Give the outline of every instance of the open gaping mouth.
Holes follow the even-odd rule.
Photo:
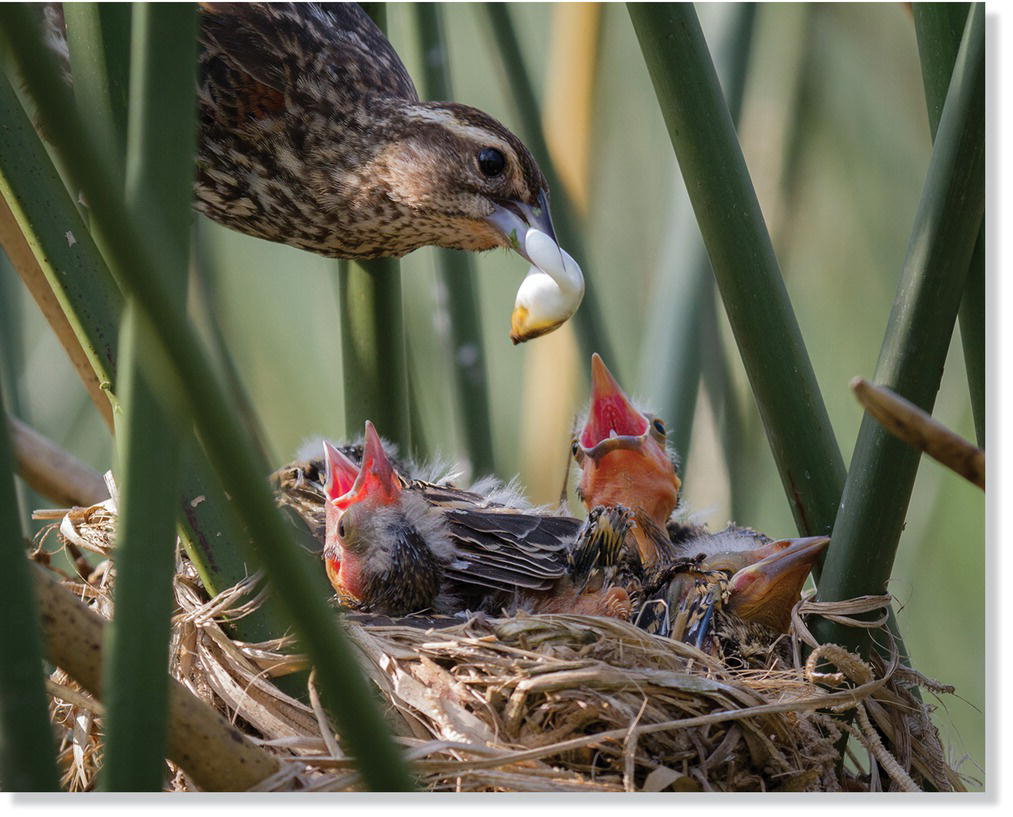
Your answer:
[[[597,459],[610,451],[622,448],[636,449],[641,447],[650,427],[649,420],[634,407],[607,368],[599,354],[592,355],[592,389],[591,404],[587,420],[578,440],[584,455]]]

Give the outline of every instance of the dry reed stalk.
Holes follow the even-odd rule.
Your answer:
[[[108,498],[109,494],[101,475],[96,471],[17,418],[7,415],[7,423],[19,474],[33,490],[57,503],[65,505],[91,506]]]
[[[174,681],[170,693],[168,757],[181,766],[200,788],[206,790],[245,790],[278,771],[277,759],[256,746],[239,730],[226,722],[222,716],[197,699]],[[72,596],[52,574],[37,565],[33,565],[47,655],[52,662],[61,668],[87,691],[101,700],[101,656],[105,623],[100,616]]]
[[[896,437],[930,456],[948,468],[985,491],[986,460],[984,451],[953,432],[935,419],[927,412],[885,387],[872,384],[859,376],[851,381],[851,387],[860,403],[885,428]]]

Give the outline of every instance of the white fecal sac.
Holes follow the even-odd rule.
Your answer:
[[[531,227],[524,237],[524,246],[527,256],[533,263],[518,290],[514,309],[523,308],[527,310],[526,326],[533,330],[547,331],[546,327],[553,328],[568,319],[578,308],[584,293],[584,283],[580,265],[547,234]]]

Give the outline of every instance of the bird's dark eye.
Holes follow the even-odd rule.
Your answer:
[[[477,158],[480,170],[486,177],[493,178],[499,176],[505,168],[506,160],[502,153],[495,148],[487,147],[479,151]]]
[[[344,538],[346,533],[344,521],[340,519],[338,527],[338,533],[339,537]]]
[[[655,418],[652,423],[653,428],[656,433],[661,436],[666,436],[666,427],[664,422],[659,418]]]

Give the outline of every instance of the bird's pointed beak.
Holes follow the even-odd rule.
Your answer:
[[[590,406],[587,420],[577,440],[585,456],[597,460],[610,451],[620,448],[640,448],[644,437],[649,431],[649,420],[636,409],[606,366],[599,354],[592,354],[591,371],[592,388]]]
[[[364,445],[362,462],[351,488],[343,495],[333,500],[333,504],[343,510],[351,505],[369,498],[374,503],[385,505],[393,503],[400,495],[402,488],[400,478],[387,455],[379,436],[373,424],[367,420],[365,426]]]
[[[333,500],[345,494],[352,488],[360,468],[331,443],[325,440],[323,444],[326,472],[324,487],[327,498]]]
[[[562,325],[578,308],[584,293],[583,274],[577,262],[559,246],[551,219],[546,191],[542,190],[533,205],[515,200],[500,203],[486,220],[503,236],[505,244],[516,251],[531,263],[528,273],[518,290],[511,319],[511,341],[520,343],[550,332]]]
[[[545,234],[558,245],[550,213],[546,192],[542,190],[538,195],[534,205],[517,200],[502,201],[496,205],[492,213],[485,220],[503,236],[505,244],[533,264],[536,264],[531,258],[526,247],[525,237],[530,229],[535,229]]]
[[[764,624],[780,632],[786,632],[789,626],[792,608],[798,600],[806,578],[818,558],[830,541],[828,536],[781,540],[763,548],[771,551],[768,555],[736,572],[729,581],[727,609],[741,619]]]

